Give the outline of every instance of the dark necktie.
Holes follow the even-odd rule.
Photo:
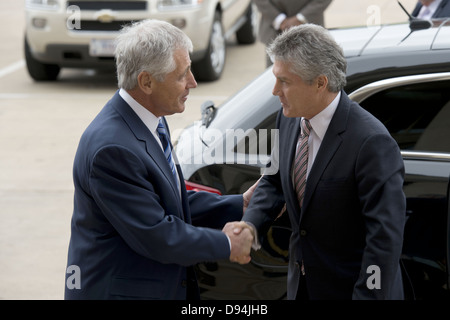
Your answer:
[[[168,162],[172,172],[174,178],[176,182],[178,187],[179,187],[179,182],[176,170],[175,164],[172,157],[171,147],[170,145],[168,136],[167,131],[161,118],[160,120],[157,129],[158,134],[160,138],[163,147],[164,153],[164,154]]]
[[[300,205],[300,207],[302,206],[306,183],[308,162],[308,151],[309,153],[308,144],[308,140],[310,132],[312,128],[311,125],[307,119],[303,118],[301,122],[301,126],[302,128],[298,143],[299,145],[297,149],[296,154],[294,165],[294,185]]]

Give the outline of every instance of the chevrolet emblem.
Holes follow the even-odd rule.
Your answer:
[[[110,10],[106,11],[107,10],[102,10],[96,14],[96,19],[102,23],[111,23],[115,18]]]

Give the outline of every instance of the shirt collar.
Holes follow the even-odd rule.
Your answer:
[[[145,108],[139,103],[125,90],[121,88],[119,91],[119,94],[124,100],[133,110],[154,136],[156,133],[157,127],[159,122],[159,118],[157,117],[147,109]]]
[[[432,2],[428,7],[433,13],[436,11],[442,1],[443,0],[436,0]]]
[[[340,91],[335,98],[327,107],[314,117],[310,119],[310,123],[312,127],[312,129],[319,138],[322,141],[330,123],[332,118],[339,103],[341,95]]]
[[[423,17],[422,15],[422,19],[431,19],[437,9],[442,1],[443,0],[436,0],[432,2],[431,2],[429,6],[427,6],[423,5],[420,10],[419,13],[419,15],[424,14],[424,13],[428,8],[428,12]]]

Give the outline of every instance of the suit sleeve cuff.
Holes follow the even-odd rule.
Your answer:
[[[297,20],[303,23],[307,23],[307,20],[303,14],[299,13],[296,15]]]
[[[229,245],[230,251],[230,253],[232,248],[231,241],[228,235],[226,235]]]
[[[252,244],[252,249],[255,250],[255,251],[260,249],[261,247],[260,240],[259,242],[258,232],[255,226],[251,223],[246,221],[246,224],[248,224],[252,230],[254,236],[254,240]]]
[[[280,30],[281,23],[287,18],[286,14],[282,13],[276,17],[272,23],[272,27],[273,26],[275,30]]]

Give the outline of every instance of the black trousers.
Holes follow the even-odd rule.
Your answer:
[[[297,293],[296,300],[301,300],[306,301],[304,300],[309,300],[308,292],[307,291],[305,275],[301,274],[300,275],[299,284]]]

